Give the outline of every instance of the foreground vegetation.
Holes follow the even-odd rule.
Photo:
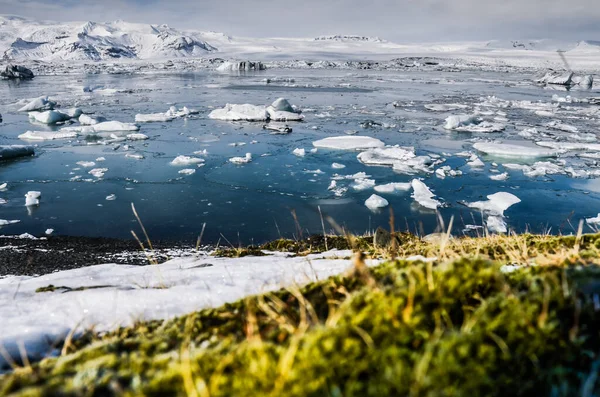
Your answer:
[[[0,395],[74,395],[303,396],[386,396],[390,395],[435,396],[517,395],[592,396],[600,394],[600,266],[600,235],[561,237],[528,235],[424,241],[412,235],[398,234],[390,246],[376,248],[369,239],[330,238],[327,247],[353,247],[369,255],[392,258],[379,266],[367,268],[358,252],[353,271],[299,288],[291,288],[191,314],[173,320],[142,323],[104,335],[88,334],[63,346],[63,354],[0,377]],[[323,249],[322,237],[306,242],[279,241],[260,248],[305,253]],[[242,256],[248,253],[241,249],[220,253],[229,256]]]

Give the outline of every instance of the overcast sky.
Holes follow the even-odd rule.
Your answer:
[[[70,21],[106,21],[122,19],[127,21],[158,24],[165,23],[175,28],[219,31],[236,36],[275,37],[310,37],[327,34],[354,34],[375,36],[399,42],[541,38],[576,40],[600,40],[600,0],[305,0],[299,1],[277,0],[166,0],[0,0],[0,14],[11,14],[47,20]]]

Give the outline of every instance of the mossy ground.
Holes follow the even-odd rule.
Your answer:
[[[90,333],[64,348],[62,357],[49,358],[28,368],[20,368],[0,378],[0,395],[157,395],[224,396],[372,396],[408,395],[439,396],[514,395],[590,396],[599,395],[600,341],[600,235],[561,237],[525,235],[462,239],[428,244],[413,236],[402,234],[399,246],[383,251],[368,245],[368,240],[350,240],[345,248],[357,247],[374,255],[406,258],[414,254],[437,258],[433,263],[392,259],[368,270],[357,259],[355,271],[305,286],[247,298],[218,308],[200,311],[169,321],[145,322],[101,336]],[[278,241],[265,248],[295,252],[315,251],[319,244]],[[501,271],[506,264],[527,265],[512,272]]]

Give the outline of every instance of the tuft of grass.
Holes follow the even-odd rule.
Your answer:
[[[385,250],[375,250],[366,238],[349,239],[327,236],[328,248],[357,248],[353,271],[306,285],[250,297],[218,308],[202,310],[168,321],[149,321],[101,335],[90,332],[69,343],[62,356],[50,358],[0,377],[0,395],[70,395],[317,396],[449,395],[458,396],[550,395],[554,396],[599,395],[600,389],[597,373],[600,366],[600,234],[561,237],[529,235],[450,239],[429,243],[409,234],[397,234],[398,244],[393,249],[392,259],[372,268],[364,266],[364,255],[381,255]],[[302,253],[324,249],[324,235],[300,241],[279,240],[260,248]],[[437,259],[425,261],[401,259],[416,255]],[[520,265],[507,272],[506,264]]]

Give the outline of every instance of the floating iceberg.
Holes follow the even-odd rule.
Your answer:
[[[48,110],[52,110],[56,106],[55,102],[49,100],[47,96],[43,96],[33,100],[19,109],[17,110],[21,112],[43,111]]]
[[[38,206],[40,202],[41,192],[37,191],[29,191],[25,196],[26,199],[25,206]]]
[[[12,65],[8,64],[4,70],[0,72],[0,77],[7,79],[33,79],[34,75],[32,71],[24,66],[16,65]]]
[[[413,191],[412,196],[417,203],[426,208],[434,210],[441,206],[441,202],[434,199],[435,195],[431,191],[423,182],[417,179],[412,179],[411,184]]]
[[[108,170],[108,168],[96,168],[91,170],[87,173],[97,178],[102,178]]]
[[[573,72],[560,72],[548,71],[545,75],[535,80],[535,82],[542,84],[563,85],[567,86],[572,84]]]
[[[176,166],[187,166],[195,164],[203,163],[205,161],[204,159],[188,156],[182,155],[180,155],[170,162],[171,165]]]
[[[465,109],[469,106],[465,105],[459,104],[426,104],[425,103],[424,108],[430,111],[441,112],[445,112],[463,109]]]
[[[450,130],[455,130],[461,127],[479,124],[482,121],[477,116],[471,115],[456,115],[446,118],[444,128]]]
[[[106,118],[100,116],[96,117],[92,117],[88,115],[84,114],[83,114],[79,116],[78,120],[81,125],[86,125],[86,126],[99,124],[107,121]]]
[[[292,128],[287,125],[288,124],[274,123],[270,123],[263,125],[263,129],[273,131],[271,134],[287,134],[291,132],[292,132]]]
[[[0,219],[0,227],[2,226],[6,226],[11,224],[15,224],[20,222],[20,220],[8,220]]]
[[[179,170],[178,173],[184,175],[191,175],[195,173],[197,171],[194,169],[181,169],[183,170]]]
[[[293,108],[287,99],[283,98],[279,98],[266,108],[268,113],[270,120],[279,121],[300,121],[304,119],[304,116],[298,111]]]
[[[338,136],[336,137],[332,137],[326,138],[313,142],[313,146],[326,149],[349,150],[364,150],[374,148],[381,148],[385,146],[385,143],[375,138],[364,136]]]
[[[59,111],[53,110],[48,110],[43,112],[29,112],[29,118],[34,121],[40,123],[49,125],[54,124],[60,123],[71,119],[72,117],[65,113]]]
[[[409,181],[408,183],[391,183],[380,185],[374,186],[374,190],[379,193],[392,193],[400,191],[407,191],[411,189],[412,185]]]
[[[486,226],[487,228],[490,233],[505,233],[509,230],[507,230],[507,225],[503,217],[499,216],[489,216],[486,221]]]
[[[220,72],[248,71],[256,71],[265,70],[266,66],[260,62],[244,61],[226,61],[215,69]]]
[[[365,202],[365,206],[372,210],[383,208],[389,205],[389,203],[386,199],[374,194],[373,193]]]
[[[0,160],[7,160],[21,157],[34,156],[34,149],[32,146],[14,145],[0,145]]]
[[[252,157],[251,153],[246,153],[245,157],[234,157],[229,159],[229,162],[236,164],[244,164],[248,163],[252,161]]]
[[[197,114],[200,112],[196,110],[191,110],[184,106],[183,108],[179,110],[175,107],[171,106],[168,111],[164,113],[144,114],[136,114],[135,119],[136,122],[166,122],[171,121],[175,119],[188,116],[193,114]]]
[[[79,135],[75,132],[65,131],[26,131],[25,133],[18,135],[18,138],[22,140],[35,141],[53,140],[60,139],[72,139],[77,137]]]
[[[305,149],[301,148],[295,148],[292,153],[296,156],[300,157],[304,157],[306,154],[306,153]]]
[[[226,104],[224,108],[213,110],[208,116],[209,118],[214,119],[228,121],[267,121],[269,117],[266,107],[247,104]]]
[[[520,158],[527,157],[531,158],[554,157],[563,152],[561,150],[547,149],[532,147],[522,146],[514,144],[478,142],[472,146],[478,151],[489,155],[512,158]]]
[[[505,192],[499,192],[494,194],[487,196],[488,200],[469,203],[465,204],[471,208],[477,209],[487,214],[497,216],[503,216],[505,210],[506,210],[513,205],[522,201],[513,194]]]
[[[130,140],[146,140],[150,138],[146,135],[141,133],[134,133],[126,135],[128,136],[125,137]]]

